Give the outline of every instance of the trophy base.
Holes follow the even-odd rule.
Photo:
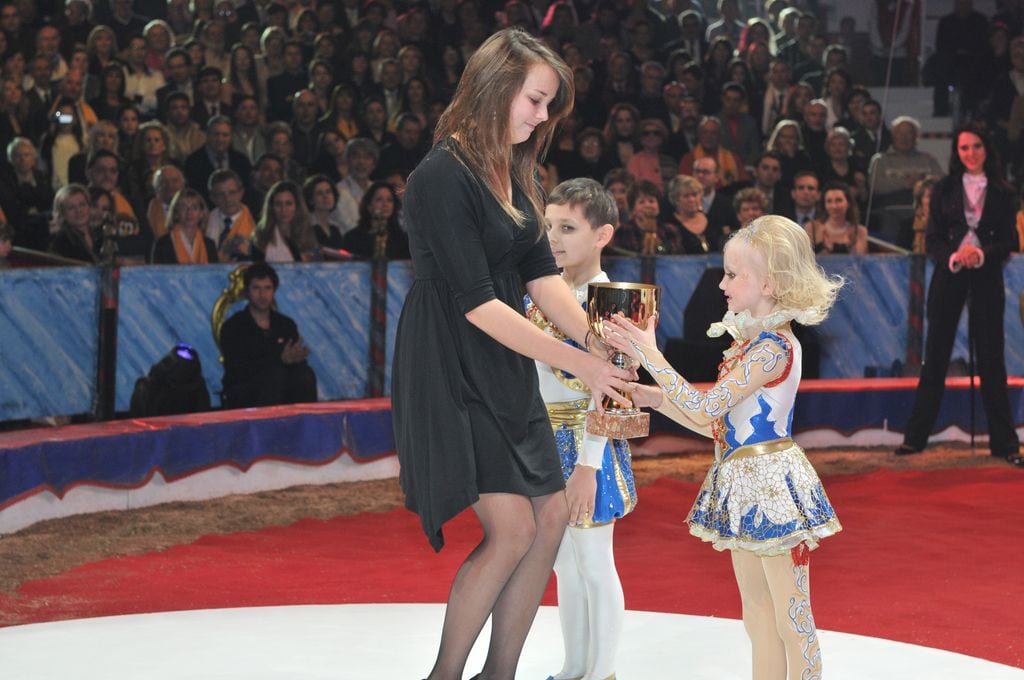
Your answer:
[[[591,434],[606,436],[612,439],[629,439],[641,437],[645,437],[649,434],[650,420],[650,414],[641,412],[628,414],[619,414],[608,412],[601,414],[596,411],[588,411],[586,422],[586,431]]]

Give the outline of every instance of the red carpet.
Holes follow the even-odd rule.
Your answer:
[[[822,628],[937,647],[1024,667],[1024,583],[1019,576],[1024,527],[1017,519],[1024,508],[1024,475],[1010,468],[897,472],[886,471],[829,478],[825,485],[846,529],[826,542],[812,556],[812,586],[817,624]],[[205,537],[194,543],[138,557],[110,559],[24,585],[16,599],[0,595],[0,610],[25,622],[156,611],[262,605],[394,602],[444,602],[452,573],[479,536],[473,517],[463,514],[447,527],[448,547],[434,556],[411,513],[398,511],[314,521],[252,533]],[[727,556],[689,536],[682,521],[698,486],[664,480],[641,489],[638,510],[618,526],[616,547],[628,608],[739,618],[739,600]],[[544,602],[554,605],[553,583]]]

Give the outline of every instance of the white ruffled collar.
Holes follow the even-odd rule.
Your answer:
[[[719,337],[728,332],[734,339],[747,339],[754,338],[763,331],[775,329],[794,320],[800,323],[810,324],[820,320],[822,312],[814,307],[800,310],[786,309],[780,309],[765,317],[753,317],[748,311],[736,312],[728,311],[721,322],[712,323],[707,332],[708,337]]]

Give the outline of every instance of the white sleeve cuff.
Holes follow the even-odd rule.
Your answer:
[[[577,463],[590,467],[601,469],[603,460],[605,448],[608,441],[608,437],[586,433],[584,437],[583,450],[578,452]]]

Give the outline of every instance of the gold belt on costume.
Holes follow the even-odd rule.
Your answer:
[[[573,427],[586,424],[586,415],[590,402],[590,398],[583,399],[560,402],[547,402],[546,406],[549,418],[553,426],[559,426],[564,425],[569,427]]]
[[[792,439],[787,437],[738,447],[734,449],[728,454],[727,458],[731,459],[740,458],[746,458],[780,452],[790,448],[796,445]]]

